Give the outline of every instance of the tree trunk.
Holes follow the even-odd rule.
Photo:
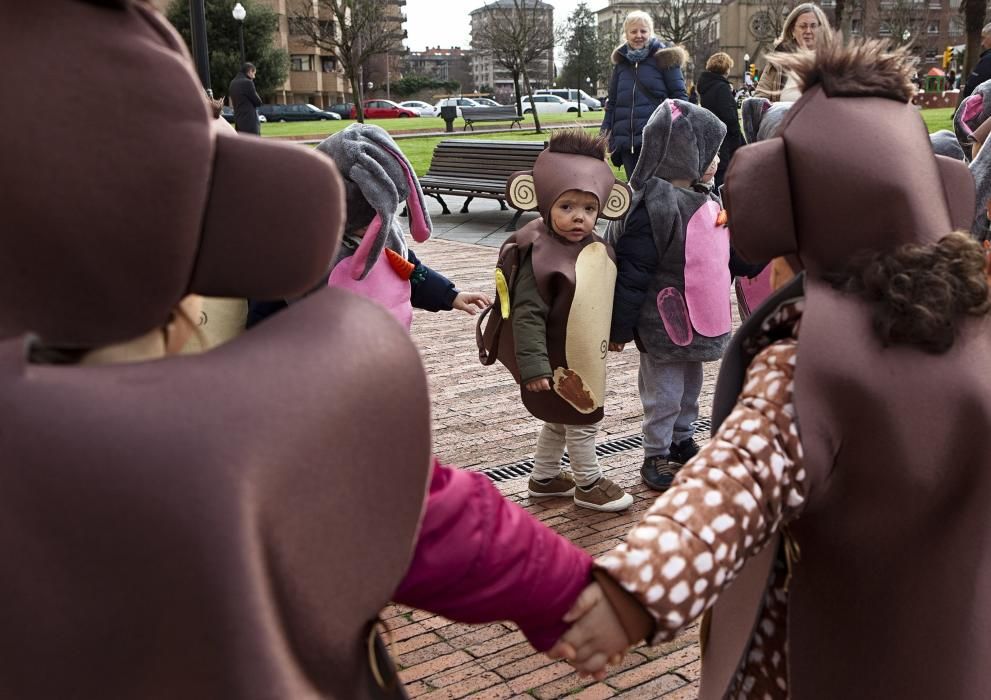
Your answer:
[[[521,92],[520,90],[519,73],[515,71],[512,72],[512,76],[514,87],[514,94],[517,110],[517,114],[522,115]]]
[[[845,8],[845,0],[835,0],[834,17],[834,29],[836,30],[843,31],[847,37],[850,33],[844,28],[843,23]]]
[[[960,8],[965,17],[966,38],[966,49],[965,62],[962,70],[965,77],[970,75],[976,65],[981,52],[981,31],[985,22],[986,8],[984,0],[962,0]]]
[[[542,131],[539,120],[537,105],[533,100],[533,96],[532,89],[526,68],[524,66],[521,71],[525,89],[528,97],[528,101],[531,106],[536,133],[542,133]]]
[[[361,97],[362,95],[358,81],[353,69],[348,72],[349,83],[350,83],[352,90],[352,98],[354,101],[356,112],[356,118],[359,123],[364,123],[364,119],[363,106]]]

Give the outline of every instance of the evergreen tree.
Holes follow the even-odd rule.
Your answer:
[[[240,0],[247,13],[243,23],[245,58],[257,67],[255,82],[258,93],[264,98],[282,85],[288,76],[289,60],[287,52],[273,45],[278,30],[279,14],[265,4],[248,0]],[[204,0],[212,90],[218,98],[226,95],[230,82],[239,71],[241,63],[238,22],[231,14],[233,4],[227,0]],[[182,36],[192,52],[189,6],[188,0],[172,0],[165,15]]]
[[[591,78],[591,86],[596,85],[602,77],[608,77],[608,67],[603,64],[597,32],[596,18],[584,2],[580,2],[567,21],[566,38],[564,44],[566,54],[564,66],[557,80],[558,85],[563,87],[583,89],[592,94],[587,78]]]

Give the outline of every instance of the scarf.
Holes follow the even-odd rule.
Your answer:
[[[650,47],[649,42],[641,49],[635,50],[627,44],[627,48],[626,57],[629,62],[634,63],[640,62],[647,58],[648,52]]]

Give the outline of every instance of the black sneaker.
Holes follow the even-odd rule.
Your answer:
[[[665,492],[671,485],[675,476],[681,468],[681,464],[663,456],[645,457],[641,470],[641,476],[650,489]]]
[[[693,438],[690,437],[679,442],[673,442],[669,449],[668,459],[673,462],[683,465],[697,454],[700,448]]]

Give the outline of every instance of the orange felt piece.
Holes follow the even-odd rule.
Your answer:
[[[400,278],[405,280],[409,280],[415,268],[413,264],[407,260],[402,256],[391,249],[385,247],[385,254],[390,265]]]

